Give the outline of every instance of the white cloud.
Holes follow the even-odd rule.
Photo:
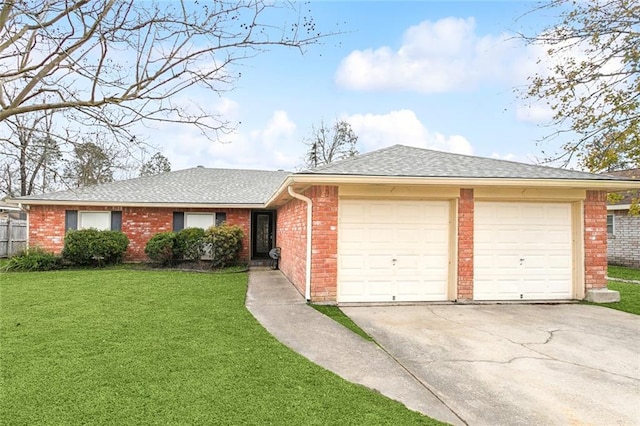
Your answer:
[[[195,130],[180,126],[181,132],[176,132],[170,139],[165,137],[163,153],[170,159],[174,170],[182,169],[201,165],[208,167],[224,168],[271,169],[280,169],[292,170],[300,163],[304,148],[295,135],[296,125],[290,119],[285,111],[275,111],[263,128],[245,131],[241,127],[225,136],[225,143],[212,141],[199,134]]]
[[[395,144],[399,144],[464,154],[472,154],[473,150],[471,145],[464,136],[456,135],[447,136],[440,133],[429,131],[420,121],[412,110],[398,110],[383,115],[369,114],[354,114],[346,118],[359,138],[358,143],[361,152],[368,152]]]
[[[375,49],[357,50],[348,55],[340,64],[335,76],[336,83],[343,87],[354,90],[402,90],[432,93],[469,90],[482,82],[499,82],[511,78],[512,62],[518,44],[507,34],[480,36],[476,34],[475,20],[450,17],[433,22],[425,21],[404,31],[402,46],[396,50],[386,46]]]

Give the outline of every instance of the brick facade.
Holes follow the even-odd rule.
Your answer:
[[[281,249],[282,256],[279,261],[279,268],[283,273],[294,285],[303,296],[305,292],[306,256],[307,227],[306,216],[306,203],[297,199],[293,199],[283,206],[277,212],[276,237],[277,244]]]
[[[474,193],[473,189],[460,189],[460,196],[458,204],[458,225],[457,229],[458,241],[457,255],[458,253],[457,278],[457,299],[464,300],[473,300],[474,265]]]
[[[640,268],[640,216],[629,215],[629,210],[614,210],[607,213],[614,215],[614,225],[613,234],[608,234],[607,244],[608,262],[615,265]]]
[[[315,302],[335,302],[337,294],[337,231],[338,209],[338,188],[334,186],[313,186],[302,194],[312,200],[312,230],[311,299]],[[305,294],[306,252],[306,234],[307,206],[305,202],[293,199],[279,209],[277,213],[277,240],[283,254],[280,264],[280,268],[301,294]]]
[[[125,257],[125,261],[141,261],[148,260],[144,252],[144,248],[148,240],[157,233],[171,231],[173,227],[173,211],[210,213],[217,212],[225,212],[227,216],[227,223],[241,226],[245,234],[240,259],[248,262],[250,255],[250,209],[193,209],[142,207],[97,206],[48,206],[32,205],[29,210],[29,243],[30,247],[37,246],[56,253],[60,253],[64,245],[65,223],[65,210],[92,211],[122,211],[122,232],[126,234],[130,241]]]
[[[585,290],[602,288],[606,288],[607,284],[606,276],[607,272],[607,241],[606,218],[606,192],[602,191],[587,191],[586,198],[584,202],[584,244],[585,266]]]
[[[312,199],[313,205],[312,265],[311,272],[312,287],[311,292],[312,300],[316,302],[334,302],[337,297],[337,266],[338,214],[338,186],[314,186],[307,192],[307,196]]]

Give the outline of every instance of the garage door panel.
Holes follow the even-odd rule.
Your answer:
[[[446,300],[449,262],[449,202],[404,201],[340,200],[339,211],[339,233],[338,255],[339,261],[338,284],[338,302]],[[356,291],[350,280],[356,280],[357,266],[361,265],[359,286]],[[357,254],[358,261],[349,258]],[[354,227],[360,231],[354,232]]]
[[[475,208],[475,228],[474,241],[475,247],[474,298],[478,300],[524,300],[570,298],[572,291],[572,255],[573,239],[571,223],[571,205],[567,203],[521,203],[477,202]]]

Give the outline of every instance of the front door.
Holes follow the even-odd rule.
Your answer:
[[[269,252],[274,246],[274,211],[252,211],[252,223],[251,227],[252,233],[252,258],[268,258]]]

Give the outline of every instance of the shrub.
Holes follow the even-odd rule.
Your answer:
[[[152,261],[164,265],[170,265],[174,263],[177,258],[176,249],[177,234],[174,232],[163,232],[154,235],[147,243],[145,247],[145,253]]]
[[[10,258],[5,268],[8,271],[45,271],[59,269],[61,265],[60,258],[54,254],[46,251],[38,247],[33,247],[19,252],[14,256]]]
[[[200,228],[184,228],[176,234],[176,241],[174,247],[174,254],[179,260],[182,259],[193,261],[199,261],[204,253],[204,243],[205,231]]]
[[[213,259],[213,267],[223,268],[237,262],[239,254],[242,248],[244,233],[241,227],[237,225],[228,225],[224,224],[219,226],[209,228],[205,233],[205,244],[209,246],[212,259]]]
[[[79,265],[89,265],[96,266],[108,264],[113,264],[121,262],[129,244],[129,240],[125,234],[119,231],[100,230],[92,229],[70,231],[66,234],[62,254],[63,258],[72,264]]]

